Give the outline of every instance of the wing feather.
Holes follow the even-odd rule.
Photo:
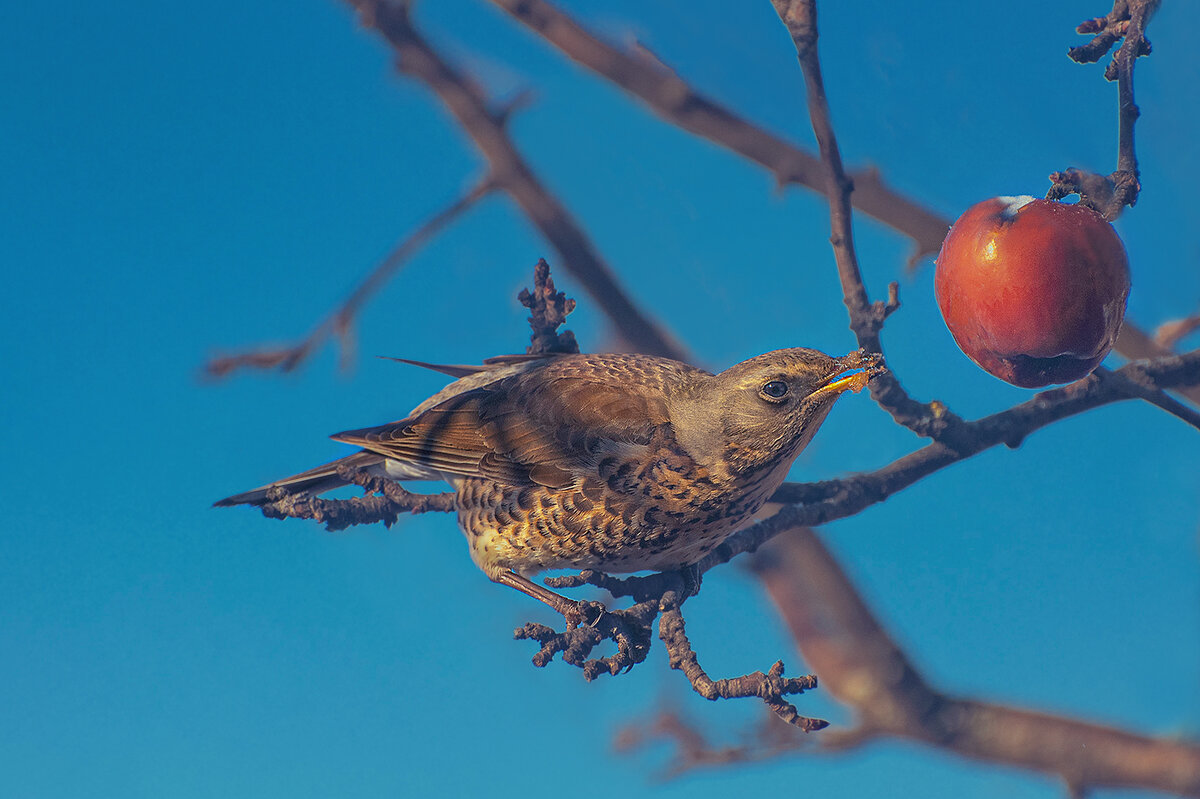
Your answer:
[[[546,365],[501,377],[494,381],[453,394],[407,418],[385,425],[340,433],[332,438],[393,458],[453,475],[490,478],[511,485],[537,484],[564,488],[592,469],[604,454],[649,444],[655,432],[670,422],[663,392],[646,389],[637,372],[622,379],[621,369],[628,361],[647,368],[692,370],[680,364],[635,356],[562,356],[544,361]]]

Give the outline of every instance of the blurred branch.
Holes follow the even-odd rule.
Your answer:
[[[825,171],[819,158],[745,120],[730,109],[701,94],[672,72],[640,54],[628,53],[599,39],[554,5],[543,0],[491,0],[495,4],[576,62],[642,100],[653,112],[674,125],[731,150],[769,170],[780,185],[794,183],[822,193],[826,190]],[[867,169],[850,175],[854,185],[853,204],[860,210],[913,239],[915,246],[912,262],[937,252],[951,222],[885,186],[876,169]]]
[[[1183,339],[1195,331],[1200,329],[1200,311],[1185,318],[1166,322],[1159,326],[1155,332],[1153,340],[1158,346],[1168,350],[1172,349]]]
[[[454,221],[497,187],[490,181],[486,179],[427,220],[401,241],[377,267],[363,280],[346,301],[328,316],[302,340],[288,347],[258,349],[210,359],[204,367],[205,375],[214,378],[224,378],[241,369],[279,369],[284,372],[290,372],[309,358],[320,344],[330,337],[335,337],[341,348],[340,360],[345,367],[352,357],[351,328],[361,308],[427,241]]]
[[[359,11],[363,25],[381,32],[396,53],[398,71],[419,81],[434,92],[489,163],[492,181],[512,198],[535,227],[557,251],[562,265],[570,271],[617,327],[617,332],[638,350],[686,361],[687,353],[634,303],[574,218],[537,177],[516,148],[507,132],[508,112],[494,112],[482,90],[441,56],[414,27],[408,2],[393,3],[382,0],[346,0]]]
[[[1136,787],[1200,797],[1200,746],[1147,737],[1112,728],[1033,711],[951,696],[932,688],[871,613],[833,557],[811,530],[791,527],[768,548],[755,555],[752,565],[781,613],[806,661],[820,674],[825,689],[855,710],[859,724],[852,746],[878,736],[908,738],[968,757],[1055,774],[1078,792],[1100,787]]]

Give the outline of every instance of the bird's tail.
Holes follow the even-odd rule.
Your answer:
[[[278,487],[285,489],[290,493],[318,494],[347,484],[338,474],[339,468],[344,466],[356,469],[366,469],[373,470],[377,466],[382,471],[384,460],[383,456],[366,451],[361,451],[351,455],[277,481],[259,488],[222,499],[214,503],[215,506],[232,506],[244,504],[261,505],[268,501],[266,496],[270,490]]]

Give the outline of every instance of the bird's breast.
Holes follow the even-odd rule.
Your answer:
[[[677,449],[665,449],[652,458],[603,457],[568,488],[554,488],[539,485],[507,486],[485,479],[465,478],[456,485],[460,525],[470,541],[473,556],[483,568],[510,568],[526,574],[552,568],[595,569],[612,573],[677,569],[697,561],[747,523],[774,490],[774,473],[749,482],[729,481]]]

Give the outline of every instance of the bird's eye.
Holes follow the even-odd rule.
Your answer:
[[[761,392],[765,397],[772,399],[779,399],[785,396],[788,392],[788,386],[785,382],[779,381],[772,381],[767,383],[762,387]]]

